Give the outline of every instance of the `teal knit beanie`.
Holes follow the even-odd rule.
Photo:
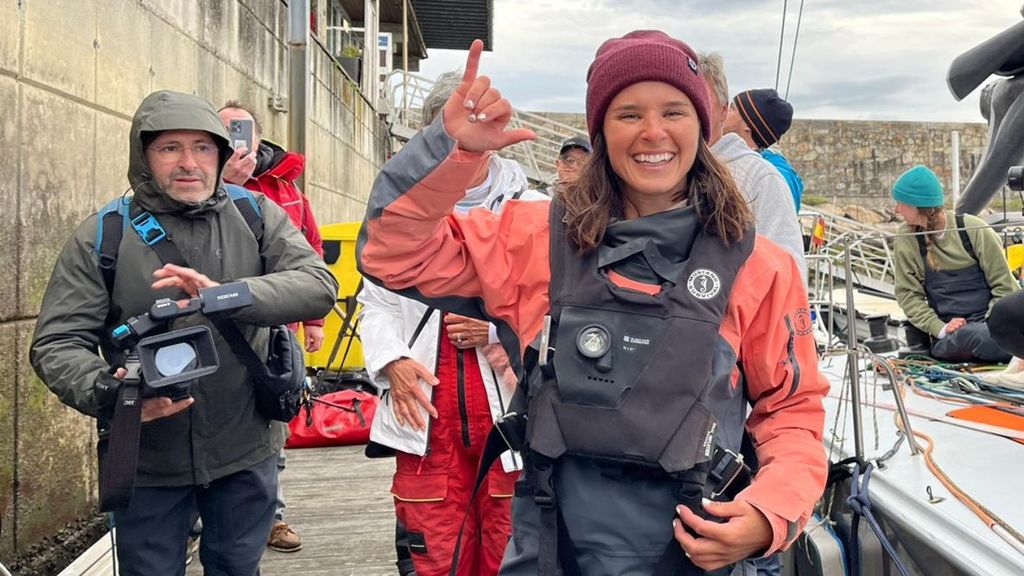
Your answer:
[[[944,205],[943,187],[937,176],[929,169],[922,165],[917,165],[903,173],[894,184],[892,190],[892,197],[898,202],[919,208],[940,207]]]

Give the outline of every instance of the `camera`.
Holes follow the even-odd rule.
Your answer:
[[[124,367],[127,371],[126,382],[138,383],[142,397],[165,396],[175,401],[189,397],[192,383],[199,378],[216,372],[220,364],[210,328],[202,325],[167,331],[166,327],[172,320],[196,313],[211,315],[240,309],[252,305],[252,296],[247,283],[235,282],[198,290],[198,295],[188,300],[186,306],[179,306],[178,301],[164,298],[156,301],[148,312],[128,319],[110,332],[112,345],[128,352]]]
[[[1019,192],[1024,190],[1024,166],[1014,166],[1009,168],[1007,176],[1007,185],[1011,190]]]

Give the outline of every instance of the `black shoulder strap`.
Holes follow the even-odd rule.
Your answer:
[[[927,248],[925,240],[923,235],[919,234],[915,236],[918,246],[920,255],[923,263],[923,266],[927,271],[928,265]]]
[[[978,262],[978,258],[974,249],[973,244],[965,228],[964,219],[963,214],[956,214],[955,219],[961,241],[968,255],[976,262]]]
[[[105,512],[126,509],[134,491],[137,469],[141,423],[141,400],[137,375],[130,375],[120,387],[116,406],[106,437],[101,437],[98,445],[100,510]]]
[[[425,327],[426,324],[431,316],[437,309],[431,306],[426,309],[408,343],[407,347],[411,348],[418,338]]]
[[[156,247],[166,242],[161,242],[163,230],[155,216],[143,211],[130,199],[119,198],[108,204],[100,213],[100,227],[96,249],[99,255],[101,273],[108,294],[112,295],[119,249],[124,230],[127,226],[126,213],[130,216],[130,224],[155,251],[164,263],[183,264],[179,251],[175,260],[173,253],[161,253],[164,249]],[[264,225],[261,212],[251,192],[239,186],[229,184],[224,186],[233,203],[240,213],[261,247],[264,235]],[[122,209],[118,202],[123,202],[128,209]]]
[[[264,230],[264,224],[261,212],[254,196],[251,191],[241,186],[230,184],[225,184],[225,188],[235,206],[239,211],[256,238],[258,243],[262,246]]]

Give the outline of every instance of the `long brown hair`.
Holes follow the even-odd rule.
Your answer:
[[[583,253],[590,252],[599,245],[612,218],[625,216],[621,180],[612,167],[603,133],[597,133],[593,143],[593,153],[584,166],[578,179],[561,192],[560,197],[566,208],[566,228],[569,241]],[[699,221],[710,232],[722,238],[726,244],[740,239],[753,224],[754,218],[746,200],[728,170],[711,152],[705,141],[701,137],[694,163],[687,175],[685,185],[675,201],[685,200],[696,208]]]
[[[940,206],[938,207],[917,207],[918,213],[926,219],[925,226],[915,225],[911,227],[913,231],[917,233],[928,232],[936,232],[944,230],[946,225],[946,220],[944,208]],[[924,234],[923,238],[926,246],[927,266],[934,270],[938,270],[937,261],[934,255],[933,250],[935,239],[935,234]]]

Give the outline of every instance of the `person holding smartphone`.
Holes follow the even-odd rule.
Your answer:
[[[219,115],[228,133],[228,138],[234,150],[223,171],[224,180],[263,194],[282,208],[317,253],[323,258],[322,241],[316,220],[308,198],[294,182],[304,171],[305,157],[301,154],[287,151],[276,144],[262,139],[262,128],[256,115],[247,105],[231,99],[220,108]],[[301,538],[283,519],[285,503],[279,482],[275,522],[267,544],[271,549],[281,552],[296,552],[302,548]],[[319,350],[323,342],[323,317],[302,321],[304,348],[311,353]],[[278,472],[283,471],[287,462],[283,449],[278,458]],[[290,324],[290,328],[297,330],[299,324]]]

